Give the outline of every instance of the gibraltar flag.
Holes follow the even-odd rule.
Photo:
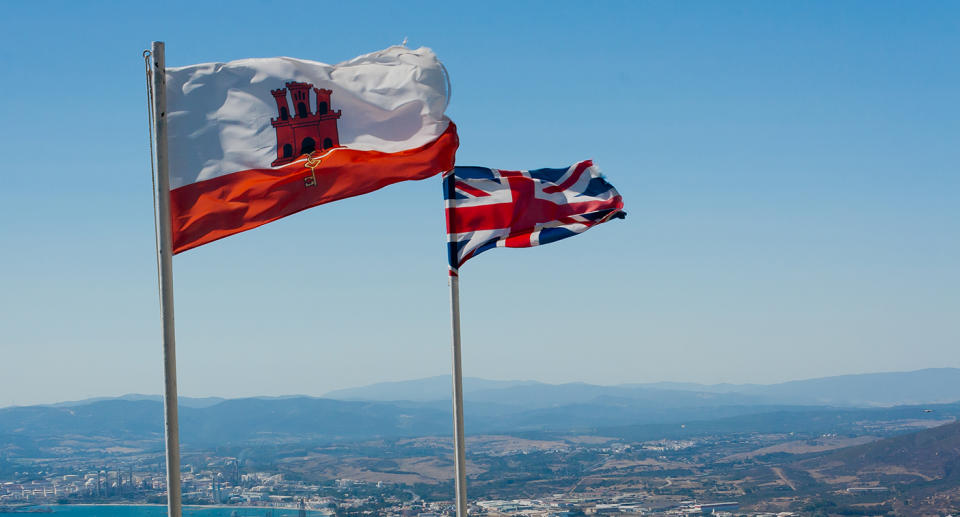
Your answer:
[[[458,141],[455,125],[443,114],[450,94],[446,72],[430,48],[413,50],[396,46],[335,65],[289,58],[249,59],[225,63],[211,63],[166,69],[173,253],[177,253],[255,227],[320,204],[366,193],[399,181],[422,179],[453,168]]]

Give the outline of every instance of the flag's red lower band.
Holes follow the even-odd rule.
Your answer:
[[[451,124],[437,140],[418,148],[394,153],[338,149],[321,158],[318,164],[299,161],[277,169],[254,169],[241,171],[180,187],[171,191],[171,212],[173,235],[173,252],[178,253],[273,221],[311,207],[345,198],[368,193],[399,181],[423,179],[453,168],[458,141],[455,124]],[[315,166],[312,172],[308,165]]]

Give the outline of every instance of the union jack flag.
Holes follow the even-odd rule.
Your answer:
[[[549,168],[526,171],[509,171],[478,167],[456,167],[444,175],[443,180],[446,214],[449,266],[452,275],[456,275],[459,267],[475,255],[496,247],[530,247],[552,242],[575,235],[610,219],[624,217],[622,198],[613,186],[607,182],[589,159],[559,170]]]

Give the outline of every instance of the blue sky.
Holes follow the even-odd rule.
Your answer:
[[[511,169],[561,166],[592,157],[624,196],[629,216],[572,239],[534,249],[490,251],[462,268],[464,373],[485,378],[604,383],[661,381],[772,382],[826,375],[960,365],[960,144],[960,67],[960,5],[948,2],[618,2],[350,3],[292,8],[290,3],[229,2],[142,3],[23,2],[4,5],[0,25],[0,223],[0,406],[162,390],[142,49],[155,39],[166,41],[168,65],[285,55],[333,63],[402,42],[433,48],[450,71],[454,94],[448,112],[461,131],[458,163]],[[313,209],[180,255],[174,261],[180,388],[184,395],[322,394],[330,389],[449,373],[450,355],[442,206],[438,177]]]

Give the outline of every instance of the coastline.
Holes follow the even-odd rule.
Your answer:
[[[106,502],[104,503],[80,503],[58,504],[43,504],[31,505],[31,507],[79,507],[102,506],[139,507],[166,507],[166,504],[150,503],[128,503]],[[297,510],[298,506],[270,505],[231,505],[225,504],[197,505],[193,504],[187,505],[186,504],[181,507],[188,508],[203,508],[246,509],[282,509]],[[318,511],[309,509],[307,511]]]

